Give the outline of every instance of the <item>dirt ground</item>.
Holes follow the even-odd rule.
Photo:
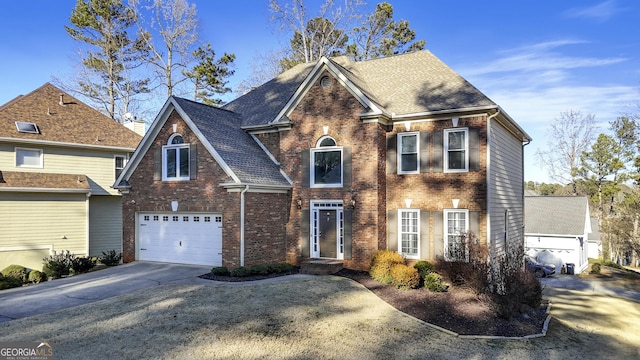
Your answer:
[[[326,276],[307,278],[292,276],[289,280],[270,283],[258,282],[238,286],[203,280],[203,285],[169,285],[156,287],[82,306],[0,324],[0,341],[47,341],[53,346],[55,358],[64,359],[107,358],[136,359],[341,359],[347,358],[370,359],[392,358],[399,359],[551,359],[581,358],[590,359],[627,359],[640,357],[640,302],[561,289],[551,291],[553,317],[546,337],[528,340],[495,340],[459,338],[434,329],[415,319],[396,310],[356,282],[342,277]]]

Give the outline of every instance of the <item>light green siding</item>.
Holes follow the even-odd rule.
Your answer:
[[[84,148],[67,148],[52,146],[42,146],[31,144],[0,144],[0,169],[11,171],[16,171],[50,173],[77,174],[85,175],[89,178],[91,187],[91,193],[94,195],[118,195],[117,191],[111,188],[115,181],[115,155],[129,156],[126,152],[109,151],[105,150],[92,150]],[[16,167],[15,152],[15,147],[30,149],[39,149],[43,150],[43,168]]]
[[[116,250],[119,254],[122,250],[122,209],[120,196],[92,196],[90,199],[89,221],[90,225],[89,232],[90,243],[89,256],[101,256],[103,251]]]
[[[1,259],[18,259],[19,256],[24,257],[24,251],[31,249],[35,250],[35,255],[30,255],[29,259],[40,256],[45,248],[49,248],[54,251],[68,250],[77,255],[86,255],[88,238],[88,220],[87,216],[88,204],[86,194],[26,193],[0,193],[0,243],[1,261],[9,261]],[[18,264],[32,268],[41,269],[42,261],[38,263],[24,263]],[[0,262],[0,268],[10,264]]]

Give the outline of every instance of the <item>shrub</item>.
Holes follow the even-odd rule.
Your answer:
[[[498,315],[506,319],[510,319],[513,314],[522,311],[523,306],[538,307],[542,299],[542,287],[539,281],[532,272],[528,271],[522,266],[524,253],[522,246],[511,248],[509,253],[502,257],[498,264],[496,273],[494,275],[494,288],[495,286],[494,300],[497,305]]]
[[[285,262],[281,263],[270,264],[269,266],[268,266],[271,273],[281,274],[284,273],[288,273],[292,271],[294,267],[290,264]]]
[[[447,291],[448,287],[443,281],[442,276],[434,272],[429,272],[431,273],[427,273],[423,280],[424,282],[424,286],[427,290],[435,292],[442,292]]]
[[[250,275],[266,275],[270,273],[270,272],[269,268],[265,265],[254,265],[250,267],[249,270]]]
[[[77,257],[72,259],[71,264],[71,269],[76,273],[84,273],[90,271],[96,265],[94,260],[92,258],[88,257]]]
[[[427,261],[422,260],[415,263],[413,267],[417,270],[421,278],[423,281],[426,275],[435,271],[435,266],[429,262]]]
[[[487,245],[479,242],[477,238],[472,233],[468,233],[462,238],[469,256],[462,260],[449,261],[439,260],[436,264],[437,271],[447,277],[453,285],[466,285],[477,294],[487,293],[491,287],[491,280],[489,276],[491,268],[489,261],[489,254]]]
[[[590,273],[593,274],[600,274],[601,272],[601,264],[599,263],[594,263],[591,265],[591,269]]]
[[[12,277],[20,280],[23,284],[28,282],[28,274],[27,270],[24,266],[18,265],[10,265],[1,271],[1,272],[3,276],[8,277]]]
[[[68,275],[71,268],[74,255],[67,251],[61,251],[60,253],[56,253],[45,258],[43,258],[44,265],[43,266],[43,271],[49,279],[53,279]]]
[[[405,263],[404,258],[396,252],[389,250],[380,250],[374,254],[371,261],[371,265],[369,273],[372,278],[378,281],[387,284],[392,284],[391,270],[394,265],[400,264],[404,265]]]
[[[605,266],[614,268],[622,270],[624,269],[624,267],[612,261],[605,261],[601,264]]]
[[[233,277],[246,277],[251,275],[251,273],[249,269],[245,267],[238,267],[234,269],[233,269],[230,274]]]
[[[100,262],[105,265],[108,266],[114,266],[119,265],[120,262],[122,258],[122,253],[118,253],[114,250],[110,250],[107,252],[102,252],[103,257],[100,257]]]
[[[47,277],[44,273],[37,270],[33,270],[29,272],[28,277],[28,282],[36,284],[38,283],[47,281]]]
[[[3,277],[5,276],[1,276],[0,279],[0,290],[1,290],[18,287],[22,286],[23,284],[21,280],[14,277],[9,276]]]
[[[404,264],[395,264],[391,269],[390,273],[392,284],[401,289],[414,289],[418,287],[420,283],[420,276],[417,269],[411,267]]]
[[[213,267],[211,271],[212,276],[213,275],[220,276],[228,276],[229,274],[227,267],[221,266],[219,267]]]

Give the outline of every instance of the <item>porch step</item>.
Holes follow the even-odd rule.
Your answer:
[[[319,275],[327,275],[334,274],[340,271],[343,267],[343,262],[335,260],[309,259],[301,262],[300,267],[300,273],[304,274]]]

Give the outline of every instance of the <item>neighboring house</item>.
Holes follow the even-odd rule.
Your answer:
[[[588,267],[588,236],[592,232],[588,201],[587,197],[579,196],[525,196],[525,249],[526,253],[544,263],[551,263],[556,265],[557,272],[568,263],[574,264],[574,271],[577,275]]]
[[[68,250],[78,255],[100,256],[102,251],[114,250],[121,251],[122,233],[121,195],[111,187],[141,139],[138,135],[51,84],[47,83],[27,95],[19,96],[0,107],[0,245],[0,269],[10,264],[18,264],[36,269],[42,268],[42,259],[55,251]]]
[[[598,259],[602,257],[602,243],[600,235],[598,219],[594,217],[590,218],[591,229],[591,233],[588,234],[588,257],[591,258]]]
[[[523,246],[523,148],[531,138],[497,105],[429,52],[423,51],[355,63],[345,58],[323,58],[315,63],[299,65],[219,109],[173,96],[168,99],[115,185],[123,194],[123,239],[124,261],[150,260],[237,267],[285,260],[296,264],[309,259],[334,259],[353,269],[368,269],[372,255],[380,249],[393,249],[409,259],[448,258],[460,246],[461,234],[471,230],[490,246],[492,258],[501,255],[507,242]]]

